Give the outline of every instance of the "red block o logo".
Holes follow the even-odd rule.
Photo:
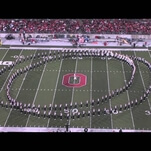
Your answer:
[[[73,87],[77,88],[85,86],[87,81],[87,76],[83,74],[79,73],[73,74],[75,73],[70,73],[63,76],[62,84],[67,87]],[[77,79],[77,83],[74,83],[70,82],[71,78],[74,78],[74,74],[78,80]]]

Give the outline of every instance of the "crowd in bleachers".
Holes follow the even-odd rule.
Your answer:
[[[70,33],[77,34],[75,33],[92,34],[142,34],[151,34],[151,19],[0,19],[0,32],[3,33],[14,33],[23,32],[23,31],[27,33],[52,33],[50,34],[57,33],[64,33],[62,34]]]

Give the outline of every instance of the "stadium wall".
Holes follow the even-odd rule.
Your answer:
[[[78,35],[86,35],[90,37],[91,38],[96,38],[96,36],[100,38],[101,39],[114,39],[118,36],[119,37],[125,38],[129,38],[140,39],[140,38],[145,39],[151,39],[151,35],[134,35],[118,34],[54,34],[38,33],[27,33],[26,36],[30,35],[35,38],[38,34],[40,37],[48,37],[53,38],[57,35],[63,35],[62,39],[63,38],[67,38],[75,36],[76,37]],[[0,33],[0,38],[5,38],[6,35],[11,34],[17,38],[19,37],[19,33]]]

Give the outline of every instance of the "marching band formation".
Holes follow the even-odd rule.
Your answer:
[[[149,87],[140,98],[139,100],[137,99],[129,101],[128,103],[123,105],[121,104],[112,108],[106,109],[108,108],[100,109],[100,108],[86,111],[82,110],[81,112],[78,111],[78,107],[82,109],[84,107],[88,108],[90,105],[95,107],[96,105],[98,106],[105,102],[112,99],[114,97],[119,95],[124,92],[130,88],[133,82],[134,76],[135,78],[136,67],[134,61],[138,61],[142,63],[147,66],[150,71],[151,71],[151,64],[143,58],[139,57],[124,55],[120,54],[116,52],[105,50],[96,50],[76,49],[70,50],[72,49],[66,49],[68,50],[57,51],[53,51],[55,52],[50,51],[49,54],[47,52],[43,53],[38,53],[36,56],[35,54],[21,58],[16,59],[11,65],[5,66],[1,69],[0,70],[0,76],[2,76],[4,72],[11,69],[18,64],[22,63],[31,59],[39,59],[41,60],[36,63],[35,63],[28,65],[23,68],[17,69],[9,78],[6,88],[6,92],[7,98],[9,102],[4,102],[2,99],[0,102],[0,106],[8,108],[9,107],[18,110],[22,113],[26,114],[30,114],[39,117],[46,117],[56,119],[61,119],[66,118],[67,120],[71,116],[72,119],[77,118],[93,115],[110,114],[115,114],[118,112],[129,109],[142,103],[147,98],[151,91],[151,84]],[[52,104],[41,106],[40,104],[36,106],[35,104],[28,104],[20,102],[19,101],[14,99],[10,94],[12,84],[16,78],[25,73],[33,69],[52,61],[64,59],[69,58],[75,59],[76,57],[80,58],[87,57],[97,57],[101,59],[102,57],[115,59],[121,61],[125,63],[129,66],[131,67],[132,71],[130,80],[122,87],[118,89],[114,90],[113,89],[111,93],[105,95],[100,98],[95,99],[97,100],[92,100],[78,103],[76,102],[73,104],[58,104],[52,105]],[[74,110],[71,115],[68,111],[71,110],[71,109]],[[63,113],[66,111],[67,114]]]

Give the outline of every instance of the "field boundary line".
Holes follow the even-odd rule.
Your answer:
[[[52,133],[57,132],[57,133],[59,132],[63,132],[67,133],[65,128],[53,128],[37,127],[0,127],[0,132],[47,132],[49,133],[54,132]],[[89,129],[88,127],[87,131],[88,133],[91,132],[89,133],[94,132],[104,132],[102,133],[106,132],[109,133],[107,132],[116,133],[121,133],[120,130],[121,129],[95,129],[93,128]],[[150,132],[151,134],[151,130],[146,130],[144,129],[140,130],[126,129],[122,129],[123,134],[125,131],[126,133],[129,132],[131,133],[132,132],[134,133],[147,132],[145,133]],[[68,133],[73,132],[83,132],[81,133],[85,132],[85,128],[69,128],[69,129]]]
[[[50,46],[48,47],[43,46],[45,47],[37,47],[39,46],[32,47],[34,46],[30,47],[31,46],[23,47],[19,46],[17,47],[11,46],[8,48],[0,48],[1,49],[21,49],[36,50],[34,49],[43,50],[49,50],[47,51],[52,50],[62,50],[66,49],[79,50],[95,50],[93,49],[101,50],[105,50],[120,51],[151,51],[151,50],[150,50],[147,48],[132,48],[134,47],[126,48],[121,47],[117,48],[112,48],[114,47],[110,48],[102,47],[103,48],[98,47],[100,48],[93,47],[81,48],[76,48],[61,46],[62,47],[57,46],[59,47],[54,47],[54,48]]]

